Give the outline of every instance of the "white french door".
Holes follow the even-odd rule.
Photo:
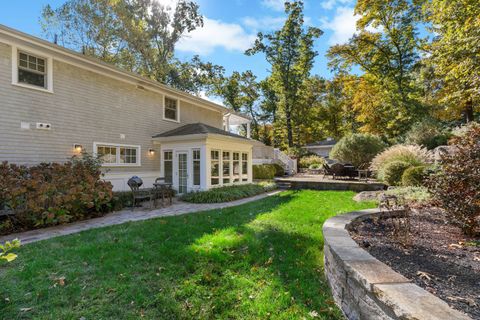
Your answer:
[[[188,192],[188,187],[187,189],[188,183],[188,153],[186,152],[178,152],[177,155],[177,165],[178,171],[177,178],[178,192],[179,194],[183,194]]]

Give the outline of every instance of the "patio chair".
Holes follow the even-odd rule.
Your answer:
[[[167,197],[171,206],[173,202],[173,195],[174,193],[171,184],[165,182],[165,177],[160,177],[155,179],[154,188],[155,201],[156,203],[157,199],[162,199],[162,206],[166,205],[165,204],[165,200]]]
[[[152,192],[152,189],[140,189],[140,188],[143,184],[143,183],[142,179],[137,176],[133,176],[133,177],[129,179],[127,183],[130,188],[132,192],[132,202],[133,210],[135,209],[137,201],[138,202],[147,201],[147,199],[150,203],[150,208],[153,208],[153,203],[154,196]]]

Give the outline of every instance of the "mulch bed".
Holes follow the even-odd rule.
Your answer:
[[[351,236],[357,243],[375,257],[409,279],[416,284],[442,299],[452,307],[465,313],[474,319],[480,319],[480,239],[469,238],[463,235],[460,228],[447,223],[442,211],[435,209],[413,210],[410,219],[410,231],[407,237],[398,235],[398,227],[395,227],[395,221],[391,218],[380,217],[375,219],[369,218],[350,227]]]

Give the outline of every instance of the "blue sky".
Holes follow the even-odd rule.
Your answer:
[[[285,16],[283,9],[283,0],[197,0],[200,6],[200,10],[204,17],[205,26],[201,29],[196,30],[181,41],[177,47],[176,55],[181,59],[189,59],[195,54],[199,55],[205,60],[224,66],[228,72],[251,70],[260,78],[264,78],[268,73],[268,65],[261,54],[250,58],[242,53],[250,46],[258,31],[266,32],[277,29],[282,23]],[[325,33],[316,43],[316,49],[319,53],[315,63],[313,73],[326,77],[330,77],[325,54],[328,48],[333,44],[345,42],[354,32],[356,19],[353,14],[354,0],[305,0],[305,18],[308,25],[320,27]],[[39,20],[42,7],[47,4],[56,7],[62,4],[64,0],[25,0],[21,1],[2,1],[2,9],[0,13],[0,23],[27,33],[37,36],[42,37]],[[177,0],[155,0],[167,5],[172,5]]]

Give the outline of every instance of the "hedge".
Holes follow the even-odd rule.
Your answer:
[[[188,202],[195,203],[216,203],[227,202],[236,200],[257,195],[276,188],[276,185],[273,183],[261,183],[257,184],[249,184],[229,186],[214,188],[207,191],[194,192],[188,193],[182,196],[181,200]]]
[[[272,179],[274,178],[277,171],[275,165],[269,164],[264,164],[260,165],[253,165],[253,179]]]

